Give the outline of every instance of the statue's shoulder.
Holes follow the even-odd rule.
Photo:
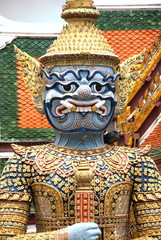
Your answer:
[[[122,150],[126,152],[133,152],[141,155],[145,155],[149,153],[148,152],[151,150],[151,146],[149,145],[144,146],[146,147],[133,147],[119,146],[115,146],[116,149],[118,149]]]
[[[47,152],[49,149],[51,145],[51,144],[36,145],[32,146],[27,146],[15,144],[10,145],[12,146],[14,153],[20,156],[32,155],[32,157],[36,156],[39,152]]]
[[[131,148],[123,146],[115,146],[114,148],[117,155],[127,156],[126,157],[130,162],[136,164],[134,163],[138,163],[144,161],[144,160],[149,152],[151,148],[151,146],[147,145],[147,146],[143,148],[139,147],[141,148]]]
[[[14,151],[18,157],[19,158],[21,158],[21,162],[31,166],[34,167],[32,168],[41,175],[49,174],[55,172],[63,162],[61,157],[59,157],[59,152],[57,152],[57,146],[51,143],[47,144],[41,145],[36,145],[28,147],[24,146],[16,145],[12,145]]]
[[[30,146],[26,146],[14,144],[12,144],[12,147],[15,154],[14,155],[12,158],[21,160],[22,163],[26,163],[32,165],[33,165],[35,161],[37,162],[41,161],[40,162],[49,155],[50,150],[48,149],[51,149],[51,144],[37,145]]]

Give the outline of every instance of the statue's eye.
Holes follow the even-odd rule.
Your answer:
[[[96,84],[95,87],[96,91],[98,91],[98,92],[102,90],[103,87],[99,84]]]
[[[69,92],[73,93],[76,89],[77,88],[75,84],[68,84],[66,85],[61,85],[61,90],[64,92]]]
[[[72,88],[70,84],[66,85],[65,86],[64,84],[63,89],[68,92],[71,91]]]
[[[62,94],[67,93],[71,93],[75,92],[79,85],[75,83],[63,84],[61,84],[57,82],[58,83],[54,84],[51,88],[52,88],[61,93]]]
[[[103,92],[105,88],[105,87],[98,83],[94,83],[96,84],[93,84],[92,89],[93,87],[92,91],[93,89],[93,92]]]

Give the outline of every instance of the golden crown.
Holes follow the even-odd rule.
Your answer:
[[[46,54],[41,57],[40,60],[46,67],[52,67],[62,65],[97,65],[110,66],[115,67],[119,62],[119,58],[114,52],[101,32],[94,24],[94,22],[100,15],[99,11],[93,6],[93,0],[67,0],[61,16],[65,19],[68,24],[64,26],[59,36],[51,45]]]

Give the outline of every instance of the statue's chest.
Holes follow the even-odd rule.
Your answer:
[[[102,239],[107,240],[122,239],[127,240],[128,219],[129,215],[130,201],[132,193],[134,177],[134,165],[141,161],[141,159],[138,155],[137,151],[121,147],[110,147],[106,146],[102,148],[83,151],[53,146],[53,144],[42,147],[37,147],[30,149],[26,152],[22,162],[31,166],[32,177],[31,184],[35,208],[36,223],[38,232],[49,231],[73,224],[79,219],[80,210],[84,216],[89,216],[93,215],[94,220],[103,230]]]
[[[130,153],[115,147],[94,149],[92,150],[84,150],[80,151],[72,149],[58,148],[55,147],[53,150],[49,148],[47,151],[43,150],[32,152],[30,151],[25,154],[24,162],[33,166],[33,168],[39,175],[43,176],[56,174],[62,178],[66,179],[74,174],[77,169],[82,163],[86,163],[86,164],[95,175],[105,178],[108,178],[112,174],[117,173],[119,174],[127,172],[131,166],[133,161],[136,157],[136,153]]]
[[[128,156],[121,152],[119,152],[113,156],[108,156],[108,154],[96,154],[92,156],[67,156],[65,160],[61,154],[56,159],[56,155],[48,162],[48,166],[43,165],[41,160],[41,167],[39,159],[40,155],[37,155],[36,164],[38,171],[37,177],[33,179],[32,189],[35,205],[37,226],[39,231],[50,230],[57,228],[59,226],[65,227],[64,226],[75,223],[76,215],[76,205],[81,207],[81,199],[78,198],[77,192],[83,193],[83,189],[87,192],[83,196],[83,207],[86,208],[93,207],[94,220],[103,227],[109,224],[116,224],[121,222],[123,225],[127,220],[127,216],[132,188],[131,167],[132,169]],[[93,197],[91,199],[88,190],[92,193]],[[75,176],[80,175],[80,180]],[[91,187],[89,189],[89,182]],[[124,217],[121,216],[123,212]],[[81,188],[78,186],[84,186]],[[116,213],[117,219],[115,216]]]
[[[34,170],[36,170],[36,177],[33,178],[33,183],[32,187],[38,184],[38,185],[45,184],[57,190],[61,196],[64,202],[72,195],[74,194],[79,185],[86,185],[87,183],[91,185],[93,191],[96,196],[103,199],[103,197],[108,190],[110,188],[114,185],[124,181],[129,181],[131,175],[132,161],[130,161],[130,156],[124,152],[120,150],[114,149],[108,152],[107,149],[96,149],[95,152],[91,151],[82,151],[81,153],[75,150],[71,151],[71,150],[63,152],[63,150],[58,152],[54,151],[47,152],[43,151],[38,152],[33,162],[31,153],[26,154],[25,162],[33,166]]]
[[[128,220],[128,216],[130,204],[130,200],[132,189],[132,181],[131,181],[125,177],[125,174],[120,174],[120,175],[112,173],[106,178],[102,177],[95,173],[93,177],[91,191],[83,193],[82,188],[79,193],[81,197],[77,197],[78,184],[76,182],[74,173],[66,178],[64,178],[57,174],[49,175],[43,178],[41,182],[35,182],[32,186],[33,194],[36,216],[36,223],[38,231],[48,231],[56,229],[60,227],[64,227],[68,225],[74,224],[78,218],[76,208],[82,210],[87,214],[84,219],[88,218],[88,213],[89,215],[92,207],[93,217],[95,222],[99,224],[103,228],[119,226],[124,228],[127,224]],[[92,197],[89,195],[92,191]]]

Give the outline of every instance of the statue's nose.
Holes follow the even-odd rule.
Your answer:
[[[91,88],[89,86],[85,85],[86,86],[79,86],[79,87],[74,95],[76,95],[74,96],[80,99],[86,99],[91,98]]]

